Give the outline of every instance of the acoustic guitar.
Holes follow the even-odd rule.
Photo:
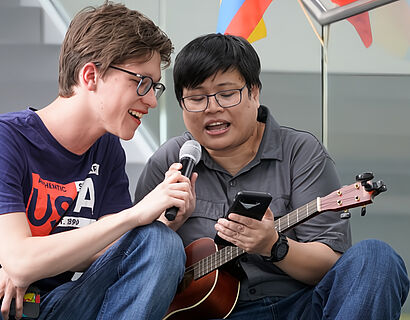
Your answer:
[[[224,270],[218,268],[246,253],[243,249],[233,246],[227,246],[220,249],[211,238],[202,238],[193,242],[185,248],[187,258],[186,263],[186,270],[182,281],[164,319],[171,320],[180,320],[226,318],[232,311],[239,295],[240,283],[236,278]],[[275,229],[281,233],[325,211],[343,211],[340,218],[349,218],[350,214],[346,209],[362,206],[362,211],[361,215],[365,215],[366,205],[372,203],[375,196],[387,189],[382,181],[370,182],[373,177],[373,173],[364,173],[356,177],[356,183],[341,188],[324,197],[316,199],[280,218],[275,221]]]

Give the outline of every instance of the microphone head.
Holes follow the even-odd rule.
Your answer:
[[[190,158],[194,160],[195,164],[195,165],[200,161],[201,155],[201,145],[195,140],[187,140],[182,146],[179,153],[179,158],[180,162],[183,158]]]

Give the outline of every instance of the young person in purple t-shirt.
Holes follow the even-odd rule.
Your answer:
[[[140,202],[132,207],[125,170],[125,155],[118,139],[130,140],[146,114],[157,105],[157,99],[166,88],[161,83],[161,64],[168,67],[173,47],[171,41],[152,21],[138,12],[119,4],[106,3],[98,8],[88,8],[76,15],[69,27],[61,49],[59,72],[59,95],[52,103],[38,111],[31,109],[0,116],[0,280],[1,318],[9,319],[11,300],[15,299],[16,319],[22,316],[23,297],[29,285],[34,283],[41,291],[40,319],[160,319],[165,313],[184,271],[185,257],[182,242],[176,234],[163,224],[155,221],[167,208],[175,206],[183,213],[195,207],[194,186],[196,175],[190,180],[179,173],[180,164],[172,164],[162,182]],[[72,274],[77,271],[84,272],[78,280],[71,281]]]

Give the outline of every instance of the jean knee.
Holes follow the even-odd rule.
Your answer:
[[[141,245],[140,241],[142,238],[146,247],[144,254],[145,255],[149,256],[151,260],[155,261],[159,264],[166,264],[168,269],[173,267],[179,270],[184,270],[186,258],[182,240],[177,233],[161,222],[157,221],[156,222],[134,230],[138,235],[135,239],[137,245]]]
[[[158,221],[151,224],[155,234],[154,237],[160,237],[161,241],[161,249],[167,254],[172,256],[181,257],[185,260],[184,246],[182,240],[178,234],[167,226],[161,222]]]
[[[364,264],[371,267],[371,269],[375,272],[383,274],[397,275],[400,277],[407,276],[407,271],[403,260],[391,246],[385,242],[375,239],[370,239],[361,241],[356,244],[349,250],[353,250],[353,255],[355,259],[360,261]]]

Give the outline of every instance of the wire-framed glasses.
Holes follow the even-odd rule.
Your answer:
[[[181,104],[187,111],[192,112],[201,112],[207,109],[209,102],[209,97],[214,97],[219,106],[223,108],[228,108],[233,107],[241,103],[242,97],[242,90],[245,88],[246,84],[242,88],[238,89],[232,89],[220,91],[213,94],[205,95],[207,94],[198,95],[194,95],[181,98]]]
[[[158,99],[166,89],[164,85],[165,84],[163,84],[159,82],[154,82],[152,78],[150,76],[146,76],[136,73],[120,68],[116,66],[110,65],[109,67],[129,74],[134,76],[140,78],[140,80],[137,87],[137,95],[142,96],[146,95],[153,87],[156,99]]]

